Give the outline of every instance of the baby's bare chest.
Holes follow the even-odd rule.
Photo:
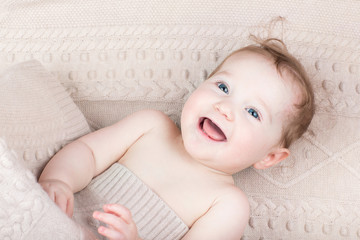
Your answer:
[[[176,144],[168,141],[163,141],[151,142],[149,138],[149,141],[144,141],[133,147],[123,158],[121,163],[123,164],[136,175],[173,209],[177,214],[189,227],[211,207],[217,195],[217,190],[216,185],[210,183],[211,181],[197,172],[183,155]]]

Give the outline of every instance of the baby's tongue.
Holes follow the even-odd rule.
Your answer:
[[[206,134],[211,138],[217,141],[224,141],[226,138],[224,134],[220,128],[216,125],[209,119],[206,118],[204,121],[203,125],[203,129]]]

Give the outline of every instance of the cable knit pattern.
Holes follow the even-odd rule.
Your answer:
[[[360,239],[359,217],[360,213],[360,179],[358,157],[360,153],[360,71],[360,0],[319,0],[309,1],[263,0],[245,1],[229,0],[169,1],[153,0],[149,1],[131,0],[89,0],[85,1],[5,0],[0,5],[0,68],[4,69],[23,60],[37,59],[58,78],[83,112],[90,124],[95,128],[106,126],[134,111],[145,108],[155,108],[163,111],[178,123],[182,105],[190,94],[231,51],[250,43],[247,35],[274,36],[283,39],[292,53],[299,58],[309,72],[316,92],[317,112],[308,132],[291,148],[292,156],[279,165],[261,172],[251,168],[234,176],[237,185],[248,194],[252,210],[250,222],[243,239]],[[276,16],[285,16],[286,22],[272,26],[270,32],[267,23]]]
[[[56,233],[56,239],[86,239],[80,228],[55,205],[37,183],[34,176],[21,162],[17,160],[15,153],[9,150],[4,140],[0,138],[0,187],[1,191],[0,200],[0,239],[7,240],[27,240],[50,239],[54,239],[54,233]]]

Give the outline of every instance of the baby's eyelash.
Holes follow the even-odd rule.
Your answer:
[[[259,112],[256,108],[252,107],[248,107],[250,108],[245,108],[246,111],[253,117],[257,120],[260,121],[262,120],[262,117],[260,111]]]
[[[226,94],[230,93],[229,92],[229,89],[227,85],[225,83],[221,82],[217,82],[217,84],[218,88]]]

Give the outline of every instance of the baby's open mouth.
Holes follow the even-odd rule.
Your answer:
[[[226,141],[227,139],[224,133],[213,121],[208,118],[204,118],[206,117],[202,118],[201,118],[199,122],[201,131],[207,135],[210,139],[217,141]]]

